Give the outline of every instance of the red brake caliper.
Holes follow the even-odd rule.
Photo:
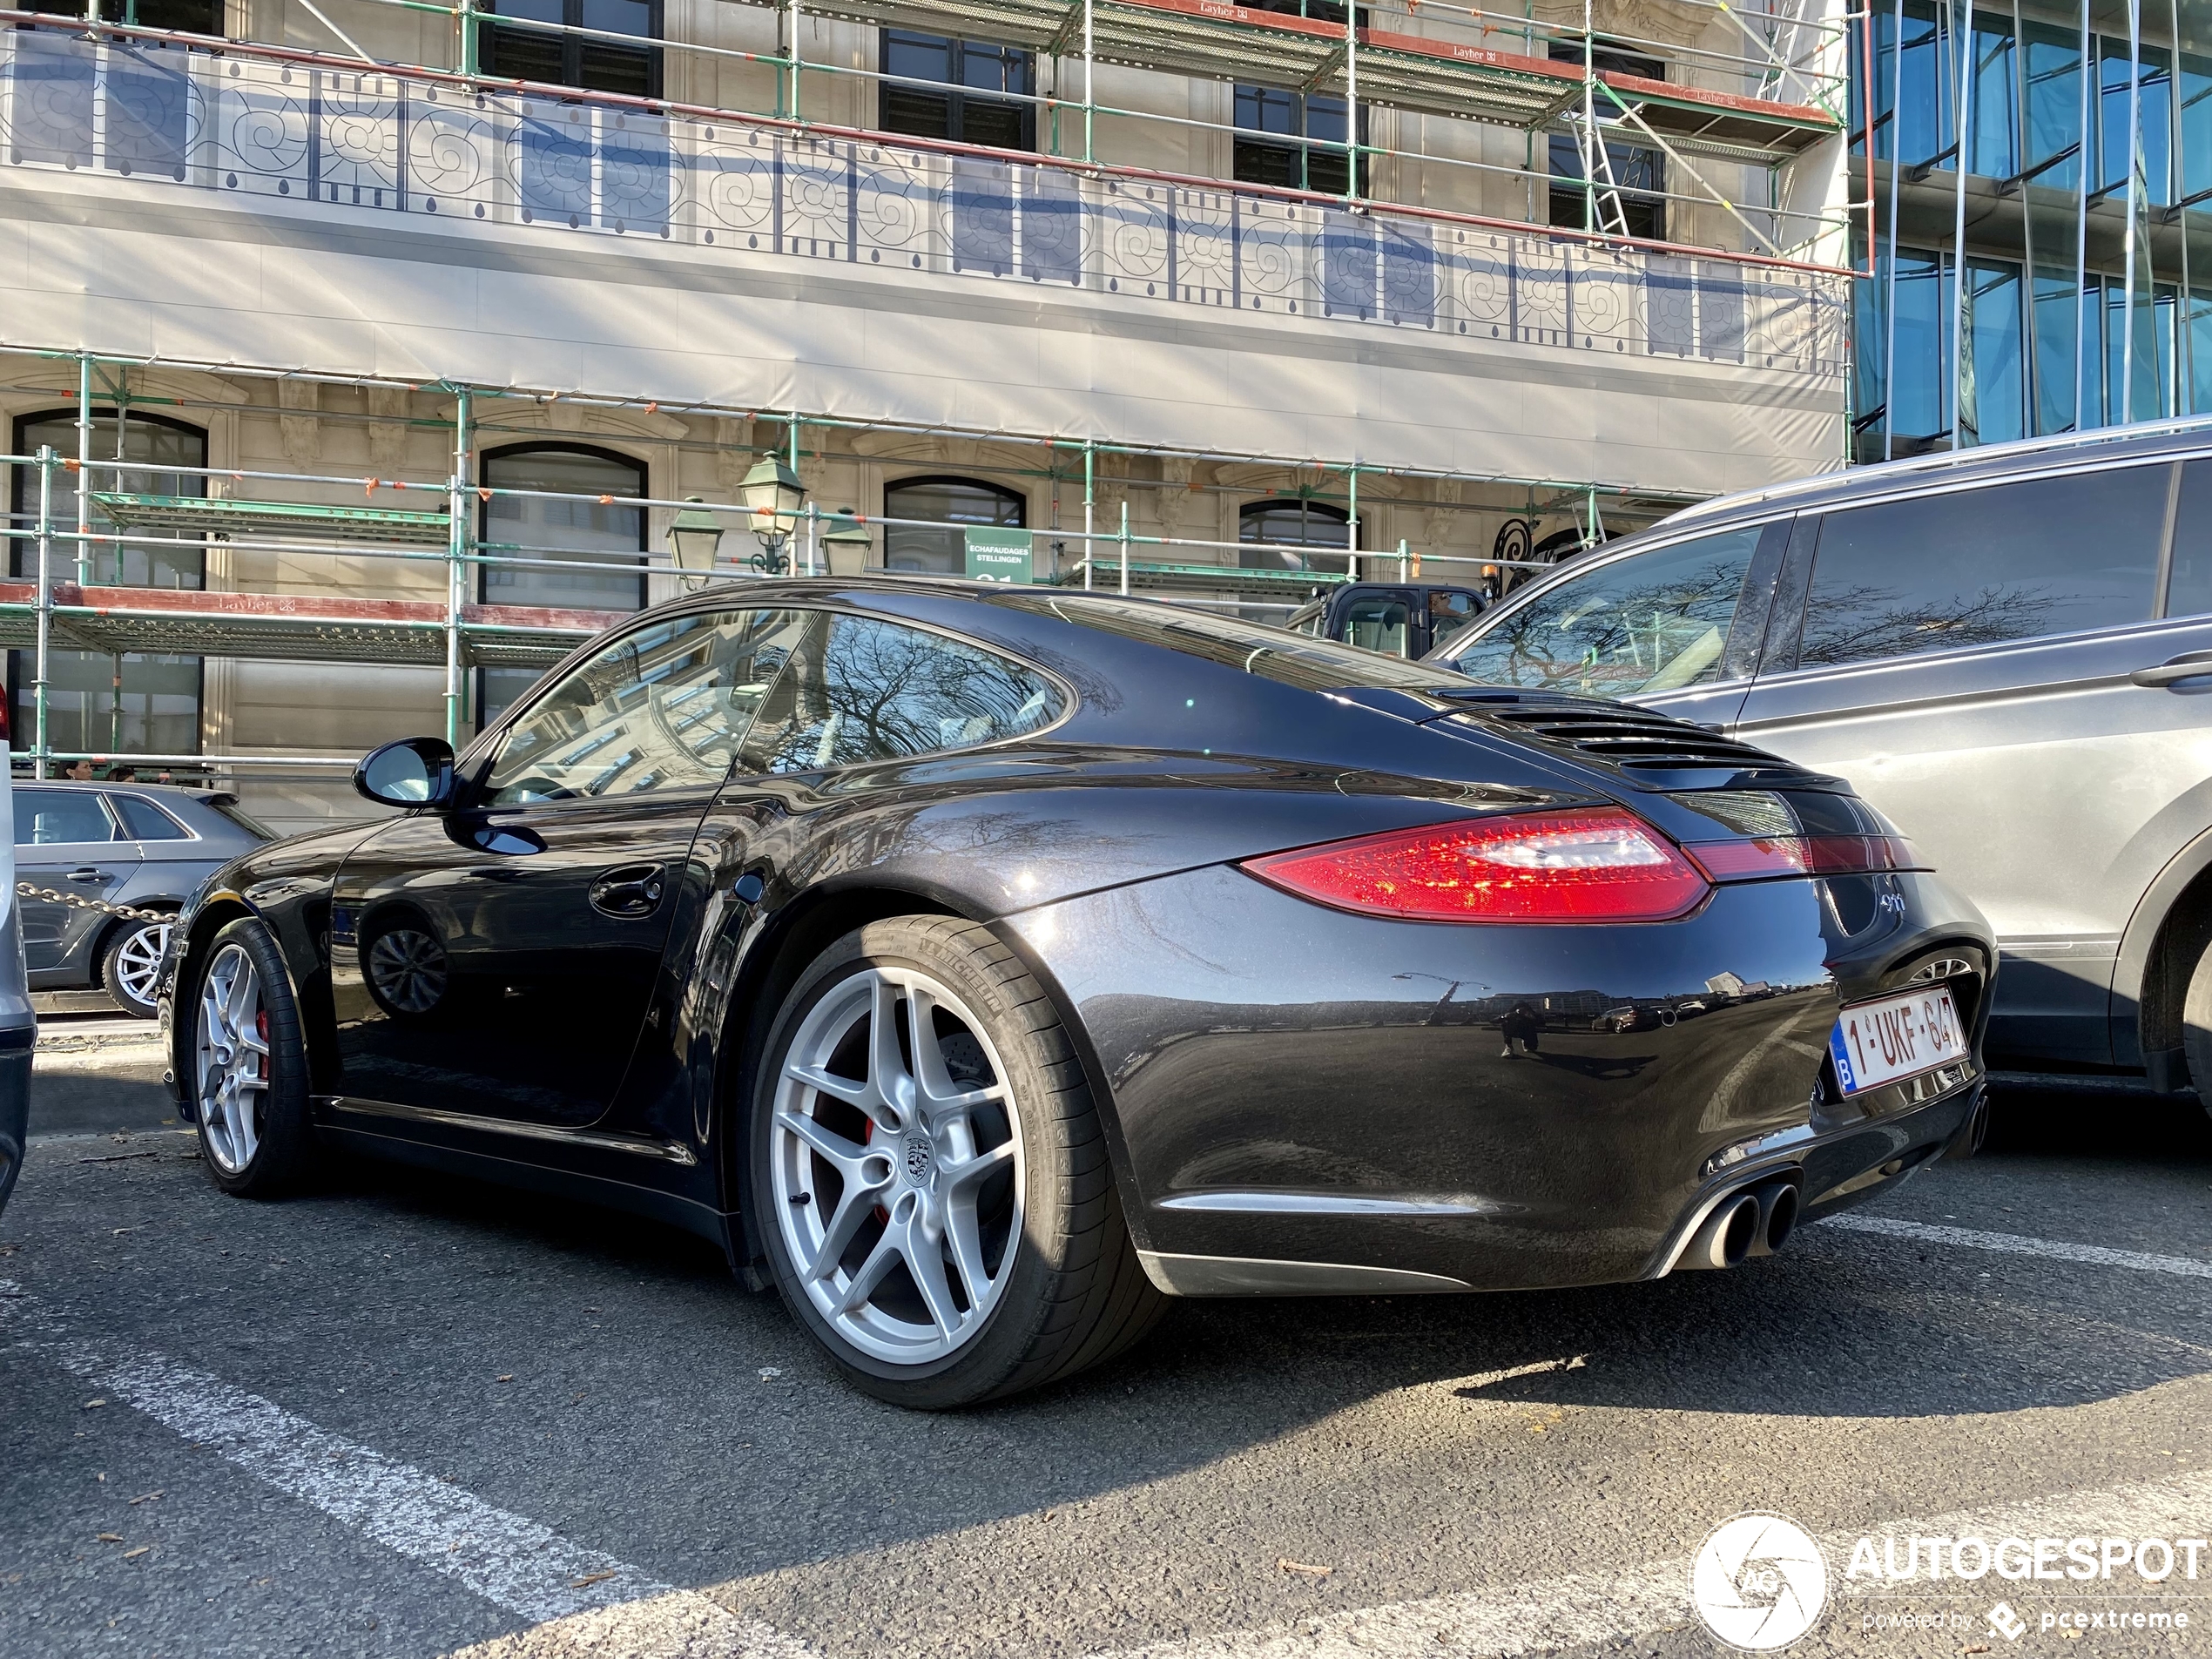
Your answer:
[[[269,1017],[266,1008],[257,1010],[256,1022],[258,1034],[266,1046],[269,1042]],[[259,1062],[260,1075],[265,1082],[268,1078],[268,1057],[266,1053]]]

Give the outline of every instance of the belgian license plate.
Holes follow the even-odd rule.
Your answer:
[[[1830,1048],[1838,1081],[1845,1096],[1906,1078],[1966,1056],[1966,1044],[1948,988],[1936,985],[1844,1008],[1831,1032]]]

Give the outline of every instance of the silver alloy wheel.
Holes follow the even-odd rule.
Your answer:
[[[152,1006],[156,1001],[158,971],[173,924],[165,921],[145,924],[125,936],[118,948],[114,960],[116,978],[122,991],[142,1004]]]
[[[1006,1072],[979,1019],[945,986],[915,969],[869,968],[853,972],[815,1002],[793,1037],[777,1084],[770,1135],[772,1192],[781,1236],[807,1299],[845,1341],[874,1359],[908,1366],[952,1355],[981,1331],[1012,1274],[1022,1234],[1025,1177],[1019,1117],[1004,1081]]]
[[[195,1043],[199,1084],[197,1105],[209,1154],[226,1174],[239,1175],[250,1164],[260,1144],[260,1109],[266,1100],[269,1082],[270,1048],[258,973],[244,947],[232,942],[217,954],[203,982]]]
[[[376,936],[370,948],[366,970],[374,988],[389,1006],[403,1014],[417,1015],[428,1012],[444,997],[448,970],[443,948],[430,934],[415,928],[395,928]]]

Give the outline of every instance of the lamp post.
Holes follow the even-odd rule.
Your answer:
[[[704,507],[702,497],[693,496],[685,497],[687,505],[675,515],[665,535],[672,559],[681,572],[679,582],[684,590],[696,591],[707,585],[724,531],[717,516]]]
[[[748,471],[739,492],[753,516],[753,533],[764,550],[752,563],[770,574],[780,574],[789,567],[784,551],[805,501],[806,490],[800,480],[781,456],[766,456]]]
[[[873,539],[869,531],[860,523],[856,510],[849,506],[839,509],[833,516],[839,526],[820,537],[831,577],[846,577],[864,575],[873,553]]]

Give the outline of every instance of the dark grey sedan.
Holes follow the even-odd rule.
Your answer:
[[[104,905],[173,914],[206,875],[223,863],[273,838],[238,808],[235,795],[206,788],[24,779],[13,791],[15,856],[18,880],[64,898],[22,896],[21,923],[29,986],[33,991],[104,987],[124,1010],[138,1017],[153,1018],[155,979],[171,923],[116,915]]]

